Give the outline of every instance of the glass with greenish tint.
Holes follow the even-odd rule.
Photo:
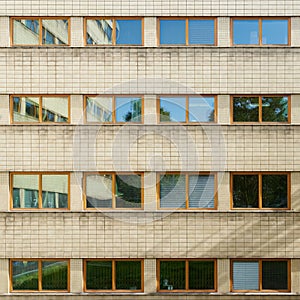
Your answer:
[[[112,261],[87,261],[86,264],[86,289],[91,290],[112,290]]]
[[[12,284],[13,290],[17,291],[18,290],[22,291],[23,290],[34,291],[38,290],[38,262],[36,261],[13,261],[12,264]]]
[[[186,288],[185,263],[186,265],[185,261],[160,261],[160,289],[163,290],[185,290]]]
[[[265,290],[288,290],[288,262],[286,261],[262,261],[262,289]]]
[[[68,262],[66,261],[42,261],[42,290],[68,290]]]
[[[214,271],[214,262],[212,261],[189,261],[189,289],[194,290],[212,290],[215,288],[214,279],[215,276]]]
[[[233,100],[233,121],[236,122],[258,122],[259,120],[259,97],[234,97]]]
[[[262,97],[262,121],[267,122],[288,122],[288,97]]]
[[[117,261],[115,262],[116,272],[116,289],[119,290],[141,290],[141,262],[139,261]]]

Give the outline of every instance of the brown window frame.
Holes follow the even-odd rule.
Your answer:
[[[11,46],[16,47],[28,46],[29,47],[66,47],[70,46],[71,40],[71,18],[69,17],[63,17],[59,16],[55,17],[37,17],[35,16],[31,17],[25,16],[27,17],[11,17],[10,20],[10,38]],[[68,43],[66,44],[43,44],[43,36],[42,31],[43,29],[42,24],[42,20],[67,20],[68,22]],[[39,20],[39,43],[37,44],[14,44],[14,20]]]
[[[104,259],[90,258],[88,259],[84,259],[83,262],[83,288],[84,292],[113,292],[135,293],[144,292],[144,259],[123,259],[125,258],[117,259],[112,259],[106,258]],[[99,289],[95,290],[87,289],[86,286],[86,280],[87,278],[86,273],[87,265],[86,267],[88,261],[107,261],[112,262],[112,289],[110,290],[103,290]],[[119,261],[140,262],[141,264],[141,289],[135,290],[126,290],[116,289],[116,262],[118,262]]]
[[[285,259],[278,258],[280,259],[261,258],[255,259],[257,258],[246,259],[240,258],[242,259],[235,258],[237,259],[231,259],[230,262],[230,291],[233,292],[239,292],[243,293],[254,292],[259,293],[264,292],[273,292],[271,293],[278,292],[291,292],[291,261],[292,260],[283,258]],[[288,272],[287,277],[288,275],[288,289],[286,290],[268,290],[262,289],[262,262],[264,261],[277,261],[277,262],[281,261],[285,261],[287,262]],[[234,290],[233,287],[233,263],[236,262],[252,262],[250,261],[258,262],[259,264],[259,276],[258,281],[259,289],[257,290]]]
[[[12,258],[9,263],[10,273],[10,292],[15,293],[41,293],[39,292],[48,293],[46,292],[53,293],[66,293],[70,292],[70,259],[58,258],[50,258],[52,259],[46,258],[22,258],[16,259],[18,258]],[[42,262],[46,262],[48,261],[60,261],[67,262],[68,272],[68,277],[67,286],[68,284],[67,290],[43,290],[42,287]],[[14,290],[13,287],[13,262],[16,261],[37,261],[38,263],[38,290]]]
[[[291,172],[231,172],[230,177],[230,209],[233,210],[291,210]],[[262,205],[262,176],[264,175],[286,175],[287,177],[287,207],[285,208],[271,208],[273,207],[263,208]],[[234,207],[233,204],[233,177],[236,175],[257,175],[258,177],[258,207],[254,208],[242,208]]]
[[[184,259],[186,258],[180,259],[175,258],[177,259],[167,258],[169,259],[157,259],[156,262],[156,270],[157,268],[156,276],[156,282],[157,292],[169,293],[180,292],[217,292],[218,286],[218,282],[217,263],[217,259],[213,258],[214,259],[206,258],[208,259],[203,258],[199,259],[195,258],[191,259]],[[214,262],[214,289],[212,290],[197,290],[189,289],[189,262],[191,261],[210,261]],[[185,288],[183,291],[182,289],[164,290],[160,289],[160,262],[163,262],[161,261],[165,261],[176,262],[181,261],[185,262]]]
[[[70,193],[71,189],[70,182],[70,172],[11,172],[10,175],[10,210],[15,211],[69,211],[70,209],[70,197],[71,199]],[[42,176],[44,175],[64,175],[68,176],[68,207],[66,208],[43,208],[42,205]],[[14,175],[37,175],[39,176],[38,187],[39,187],[38,194],[38,207],[36,208],[14,208],[13,205],[13,179]]]

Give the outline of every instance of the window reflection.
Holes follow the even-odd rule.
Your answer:
[[[160,44],[182,44],[182,45],[186,44],[186,20],[160,20]]]
[[[142,105],[141,98],[136,98],[128,97],[130,98],[124,97],[117,97],[115,98],[116,104],[116,122],[136,122],[141,123]]]
[[[163,122],[185,122],[186,120],[186,98],[184,97],[161,97],[160,100],[160,121]]]
[[[287,45],[288,43],[288,20],[262,20],[262,44],[267,45]]]
[[[142,43],[142,31],[141,20],[129,20],[119,19],[121,20],[116,20],[116,44],[119,45],[141,45]]]
[[[259,21],[257,20],[233,20],[233,32],[234,36],[233,37],[233,41],[235,45],[242,44],[251,44],[255,45],[259,44]]]

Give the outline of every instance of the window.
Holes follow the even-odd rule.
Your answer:
[[[290,18],[234,18],[232,20],[232,45],[257,45],[261,46],[268,45],[290,45]]]
[[[167,173],[165,174],[159,174],[157,190],[158,190],[159,202],[159,208],[166,209],[216,209],[217,202],[216,187],[216,174],[200,173],[191,174],[177,173]]]
[[[17,96],[13,95],[15,96],[11,96],[11,122],[14,123],[69,123],[70,119],[70,107],[69,105],[70,101],[68,96],[29,96],[25,95],[21,96]]]
[[[143,45],[143,18],[99,18],[86,18],[85,29],[85,37],[86,45],[90,46],[93,45]]]
[[[164,292],[168,291],[172,292],[177,291],[195,291],[212,292],[217,290],[216,285],[216,260],[210,259],[206,260],[192,259],[180,259],[176,260],[168,259],[158,260],[157,267],[157,280],[159,284],[158,290]]]
[[[175,96],[171,97],[167,96],[161,96],[158,100],[159,122],[172,122],[195,123],[201,123],[216,122],[216,112],[217,102],[215,96]]]
[[[85,275],[84,290],[89,292],[94,291],[110,291],[139,292],[143,292],[143,276],[144,270],[143,261],[139,259],[131,260],[120,259],[108,260],[92,259],[88,259],[84,261],[84,271]]]
[[[242,123],[248,122],[249,123],[264,123],[268,122],[273,123],[290,123],[290,114],[291,116],[290,107],[290,96],[231,96],[232,118],[232,122],[237,123],[241,122]]]
[[[290,291],[290,260],[284,259],[280,260],[280,259],[273,260],[269,259],[253,259],[249,260],[232,260],[231,264],[231,268],[232,284],[231,290],[236,292],[259,291],[287,292]]]
[[[216,19],[212,18],[178,18],[174,19],[170,18],[159,18],[159,44],[162,45],[216,45]]]
[[[70,177],[68,173],[46,174],[48,173],[11,173],[11,209],[69,209],[70,181]]]
[[[87,96],[85,99],[85,117],[87,123],[143,123],[143,101],[142,97],[138,96],[96,96],[98,97]]]
[[[124,208],[131,209],[139,209],[143,208],[143,174],[141,173],[87,173],[85,176],[85,186],[84,201],[86,209],[100,208],[120,209]]]
[[[232,208],[248,208],[271,209],[290,209],[290,173],[233,173],[231,176],[232,204]]]
[[[69,292],[69,260],[53,259],[37,259],[23,260],[25,259],[18,260],[14,259],[10,261],[11,285],[11,291],[16,292],[31,292],[35,291],[52,292]]]
[[[11,19],[12,33],[12,45],[36,45],[43,46],[47,45],[64,46],[69,45],[70,37],[69,18],[43,18],[29,17],[15,18],[15,17]]]

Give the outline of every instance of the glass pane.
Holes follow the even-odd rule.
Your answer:
[[[272,122],[288,122],[288,97],[262,97],[262,119],[263,121]]]
[[[110,261],[87,261],[86,264],[86,289],[91,290],[112,290],[112,262]]]
[[[233,178],[233,207],[236,208],[258,208],[258,175],[234,175]]]
[[[86,100],[86,116],[87,122],[112,122],[112,97],[98,97],[94,98],[88,97]]]
[[[173,174],[167,174],[160,177],[160,207],[163,208],[186,208],[186,177],[185,175]]]
[[[36,261],[13,261],[12,264],[12,270],[13,290],[38,290],[38,262]]]
[[[215,101],[214,97],[190,97],[189,100],[189,122],[214,122],[215,120],[214,112]]]
[[[263,261],[262,264],[262,289],[267,290],[288,290],[288,265],[287,261]]]
[[[116,122],[141,122],[141,118],[142,104],[141,98],[137,98],[129,97],[128,98],[122,97],[116,97]]]
[[[234,97],[233,100],[233,121],[236,122],[258,122],[259,120],[259,98],[257,97]]]
[[[262,20],[262,44],[269,44],[267,45],[278,44],[287,45],[288,43],[288,20]]]
[[[160,100],[160,121],[163,122],[186,122],[186,98],[178,98],[180,97],[173,98],[169,98],[161,97]]]
[[[190,261],[189,264],[189,289],[196,290],[212,290],[215,288],[214,285],[214,262],[212,261]]]
[[[215,39],[214,24],[215,24],[214,20],[189,20],[189,26],[188,24],[189,32],[189,44],[201,44],[212,45],[215,43]]]
[[[67,122],[68,120],[68,98],[66,97],[43,97],[42,100],[42,121],[45,122]]]
[[[119,45],[141,45],[142,43],[142,24],[141,20],[126,20],[122,19],[124,20],[116,20],[116,44]]]
[[[95,20],[87,20],[87,30],[86,43],[90,45],[97,45],[112,44],[113,23],[113,21],[109,19],[99,19]]]
[[[18,20],[14,19],[13,24],[13,44],[18,45],[39,45],[39,20],[22,19],[18,19]]]
[[[288,205],[287,200],[287,175],[262,175],[262,206],[265,208],[287,208]]]
[[[186,43],[186,21],[184,20],[160,20],[160,44],[181,44],[185,45]]]
[[[97,207],[100,208],[112,208],[112,176],[110,175],[88,175],[86,178],[86,207],[89,208]]]
[[[259,288],[259,262],[257,261],[237,261],[233,262],[233,289],[236,290],[258,290]]]
[[[185,261],[161,261],[160,264],[160,289],[163,290],[184,290],[186,289],[185,284],[186,280],[185,275]]]
[[[42,289],[45,290],[68,290],[68,262],[66,261],[43,261],[42,264]]]
[[[68,195],[68,175],[42,175],[42,196],[43,203],[42,207],[45,208],[61,208],[65,207],[60,207],[61,201],[59,201],[59,195],[61,194]]]
[[[43,29],[42,32],[42,42],[43,44],[52,45],[65,45],[69,43],[68,38],[68,20],[43,19],[42,22]]]
[[[13,100],[13,107],[14,111],[13,116],[13,121],[16,122],[39,122],[39,98],[37,97],[14,97]]]
[[[141,175],[117,175],[116,178],[116,207],[119,208],[140,208],[141,206]]]
[[[259,43],[259,33],[258,35],[259,29],[259,21],[257,20],[233,20],[233,44],[237,45],[240,44],[251,44],[258,45]]]
[[[14,208],[38,208],[38,202],[39,194],[38,196],[39,184],[39,176],[37,175],[13,175],[13,188],[16,192],[13,193],[13,198],[14,196],[13,202]],[[19,192],[16,191],[18,190]]]
[[[141,262],[139,261],[116,261],[116,289],[119,290],[140,290],[141,288]]]

